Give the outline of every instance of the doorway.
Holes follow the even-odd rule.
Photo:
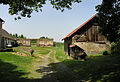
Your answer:
[[[68,44],[68,56],[70,56],[70,44]]]

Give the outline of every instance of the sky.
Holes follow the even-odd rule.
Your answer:
[[[7,5],[0,5],[0,18],[1,18],[6,22],[3,25],[3,29],[4,29],[10,33],[14,34],[17,33],[18,35],[22,34],[28,38],[39,38],[43,36],[50,38],[52,38],[57,42],[61,42],[62,39],[72,31],[78,27],[83,23],[89,19],[91,17],[97,13],[95,9],[95,6],[99,4],[101,4],[102,0],[84,0],[80,3],[76,3],[72,5],[72,9],[71,10],[65,9],[64,13],[53,8],[51,4],[47,2],[42,9],[44,10],[41,12],[33,12],[31,16],[33,17],[29,18],[23,18],[19,20],[15,21],[14,18],[17,16],[13,16],[8,14],[8,10],[9,6]]]

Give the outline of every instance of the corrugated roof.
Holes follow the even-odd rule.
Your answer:
[[[63,37],[63,40],[71,36],[72,35],[82,27],[85,25],[95,17],[96,17],[96,14],[93,16],[80,26],[67,35],[64,39]]]
[[[16,39],[11,36],[13,35],[11,35],[6,31],[4,29],[0,29],[0,35],[3,37],[8,38],[14,40]]]

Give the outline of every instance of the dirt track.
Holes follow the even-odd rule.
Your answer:
[[[32,70],[29,72],[31,72],[28,76],[29,78],[38,79],[33,81],[36,82],[64,82],[62,81],[67,82],[82,82],[80,81],[79,80],[78,75],[75,75],[67,66],[60,62],[55,58],[55,56],[51,59],[55,62],[51,64],[49,60],[50,54],[51,54],[55,55],[56,51],[51,50],[48,54],[43,57],[37,58],[35,59],[32,65]]]

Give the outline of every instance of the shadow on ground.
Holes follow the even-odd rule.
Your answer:
[[[120,56],[102,56],[100,57],[94,57],[90,58],[86,61],[70,60],[66,60],[62,62],[49,64],[47,67],[40,67],[40,69],[36,70],[38,73],[45,72],[52,72],[48,74],[46,74],[40,79],[29,79],[24,77],[20,77],[23,75],[28,74],[30,73],[25,73],[21,71],[13,71],[18,67],[9,63],[6,63],[0,60],[0,82],[86,82],[84,81],[95,82],[99,81],[102,82],[119,82],[120,80]],[[64,63],[71,69],[66,69],[66,67],[60,65]]]
[[[21,76],[26,74],[28,73],[24,73],[20,71],[13,71],[18,67],[9,63],[4,62],[0,60],[0,82],[25,82],[26,81],[27,82],[27,79],[23,78],[21,78]]]
[[[49,67],[41,67],[43,68],[36,71],[39,72],[54,71],[53,73],[46,75],[41,79],[43,79],[47,77],[50,77],[49,79],[51,78],[50,76],[56,77],[59,82],[87,82],[85,81],[92,82],[98,82],[96,81],[103,82],[119,82],[120,80],[120,55],[109,55],[105,56],[100,56],[90,57],[86,60],[88,61],[72,60],[66,60],[62,62],[49,64]],[[64,65],[67,65],[68,68],[64,67]],[[48,69],[52,69],[53,70],[48,70]],[[68,69],[69,68],[71,69]]]

